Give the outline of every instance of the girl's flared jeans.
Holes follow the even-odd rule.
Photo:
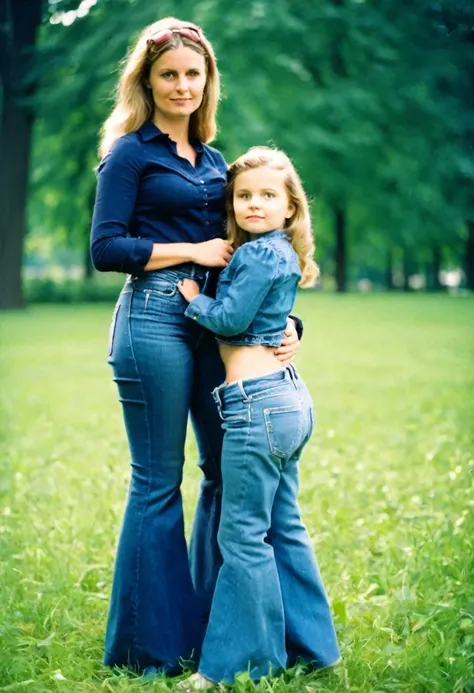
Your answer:
[[[177,283],[186,276],[195,278],[202,288],[207,277],[192,266],[186,269],[161,270],[139,279],[128,279],[118,300],[110,329],[109,356],[122,405],[131,455],[131,481],[117,552],[106,636],[105,664],[112,666],[125,666],[140,670],[152,665],[169,673],[182,673],[181,660],[198,657],[208,618],[214,587],[221,561],[217,540],[221,498],[220,465],[223,433],[211,391],[224,379],[224,370],[214,336],[184,316],[186,303],[177,290]],[[199,464],[204,474],[194,522],[189,554],[186,546],[180,485],[182,480],[186,431],[190,412],[199,452]]]
[[[339,650],[327,598],[307,531],[303,525],[297,501],[298,485],[298,461],[313,429],[313,411],[310,396],[294,366],[264,377],[246,380],[216,388],[214,393],[225,431],[222,460],[223,492],[221,522],[217,537],[224,561],[218,576],[210,617],[199,666],[199,672],[212,681],[232,682],[237,673],[247,671],[256,679],[294,664],[299,657],[319,668],[333,664],[339,659]]]

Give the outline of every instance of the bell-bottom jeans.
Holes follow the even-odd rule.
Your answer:
[[[183,315],[187,305],[176,286],[185,277],[194,278],[203,289],[207,275],[191,265],[154,272],[142,278],[128,278],[117,302],[110,328],[109,357],[123,410],[131,457],[131,479],[117,551],[107,629],[104,663],[110,666],[125,666],[140,671],[151,665],[171,675],[181,673],[183,660],[199,659],[222,557],[218,542],[222,494],[221,458],[224,432],[212,393],[226,377],[214,336]],[[299,656],[320,666],[335,658],[336,646],[326,600],[309,542],[294,503],[297,485],[296,468],[297,449],[283,465],[278,456],[271,458],[281,478],[273,500],[288,508],[285,529],[277,516],[269,525],[267,501],[253,518],[255,499],[262,490],[261,504],[273,490],[260,488],[262,470],[252,470],[252,449],[259,441],[247,430],[250,441],[243,457],[241,448],[225,470],[244,491],[255,483],[255,496],[249,507],[249,517],[240,517],[238,526],[254,527],[261,541],[269,527],[262,551],[275,556],[279,581],[275,596],[283,595],[284,615],[279,606],[269,624],[268,643],[257,629],[247,639],[248,626],[242,627],[220,647],[236,649],[238,657],[222,672],[210,668],[203,671],[218,681],[236,668],[246,669],[249,660],[255,672],[268,671],[268,665],[292,664]],[[181,491],[186,431],[189,414],[194,428],[203,476],[188,552],[185,539]],[[225,624],[226,609],[238,614],[236,623],[246,623],[246,616],[265,592],[257,570],[253,593],[248,582],[239,580],[235,593],[220,587],[212,608],[219,614],[223,593],[230,597],[223,607],[221,623]],[[221,528],[220,540],[229,565],[234,539],[225,540],[229,529],[228,513]],[[308,420],[301,419],[301,442],[309,436]],[[267,589],[272,592],[276,583],[271,561]],[[213,653],[211,627],[206,652]],[[242,479],[239,474],[239,463],[244,463]],[[256,400],[247,411],[256,411]],[[231,502],[228,506],[231,516],[235,511]],[[224,632],[232,631],[232,624],[228,623]],[[242,545],[247,557],[246,538]]]
[[[188,269],[162,270],[137,279],[128,278],[117,302],[110,329],[109,357],[122,406],[131,455],[131,481],[118,545],[106,636],[105,664],[142,669],[154,665],[171,674],[181,672],[180,660],[199,656],[221,558],[217,542],[221,497],[220,463],[223,433],[211,391],[224,379],[224,369],[214,336],[183,315],[187,304],[177,289],[177,283],[186,276],[193,278],[203,287],[207,275],[190,265]],[[197,441],[200,466],[204,475],[193,526],[189,555],[186,546],[180,485],[182,480],[186,431],[189,413]]]
[[[296,369],[290,365],[283,370],[264,377],[245,380],[215,388],[214,395],[225,431],[222,458],[223,496],[218,542],[224,559],[217,581],[207,632],[198,671],[210,680],[231,683],[239,672],[247,671],[256,679],[279,671],[300,658],[319,668],[333,664],[339,659],[339,649],[328,602],[309,537],[302,521],[297,501],[298,485],[298,461],[313,429],[313,410],[310,396]]]

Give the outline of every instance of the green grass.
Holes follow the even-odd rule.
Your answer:
[[[336,671],[307,676],[297,669],[261,687],[277,693],[358,692],[463,693],[474,692],[474,425],[474,299],[442,296],[336,296],[307,293],[299,297],[297,311],[305,320],[305,335],[297,363],[315,399],[319,424],[301,464],[301,504],[335,612],[344,661]],[[177,681],[167,679],[147,684],[107,670],[100,663],[114,552],[128,478],[128,454],[119,405],[105,358],[111,306],[37,307],[0,316],[3,436],[0,463],[0,691],[171,691]],[[190,434],[183,490],[189,531],[198,485],[195,446]],[[244,677],[235,686],[236,693],[255,689]]]

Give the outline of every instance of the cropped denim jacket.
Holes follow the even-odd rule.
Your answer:
[[[255,236],[236,250],[229,264],[220,275],[215,299],[201,294],[191,301],[186,310],[186,315],[216,334],[219,342],[236,346],[253,345],[279,346],[284,336],[287,320],[295,301],[298,283],[301,277],[298,258],[284,231],[277,230]]]

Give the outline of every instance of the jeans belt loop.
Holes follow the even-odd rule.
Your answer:
[[[212,391],[212,395],[217,406],[218,412],[219,415],[222,420],[224,420],[224,418],[222,414],[222,402],[219,391],[219,387],[217,387]]]
[[[293,385],[295,389],[297,388],[296,381],[297,378],[294,366],[291,364],[289,364],[288,367],[288,372]]]
[[[250,399],[247,395],[243,386],[242,380],[238,380],[237,383],[238,388],[243,397],[243,401],[244,403],[248,403],[250,400]]]

